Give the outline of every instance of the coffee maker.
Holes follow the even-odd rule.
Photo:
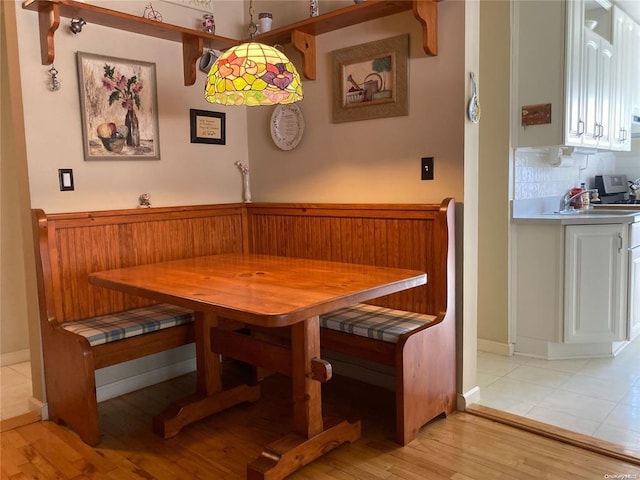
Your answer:
[[[636,203],[637,201],[635,197],[630,198],[628,194],[629,188],[629,183],[627,179],[627,175],[596,175],[594,179],[594,187],[598,190],[600,198],[602,204],[621,204]]]

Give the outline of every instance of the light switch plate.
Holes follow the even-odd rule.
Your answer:
[[[434,157],[423,157],[421,160],[421,180],[434,180]]]

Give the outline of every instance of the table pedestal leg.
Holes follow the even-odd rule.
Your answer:
[[[320,358],[319,317],[317,316],[291,326],[291,348],[293,399],[293,433],[267,446],[259,457],[247,466],[247,480],[279,480],[346,442],[354,442],[361,437],[361,426],[359,421],[352,423],[346,421],[332,422],[326,427],[323,423],[321,399],[321,383],[313,378],[312,362],[313,358]]]
[[[241,385],[224,390],[222,388],[219,355],[211,351],[210,330],[218,325],[217,316],[207,313],[195,312],[197,379],[196,394],[174,402],[161,413],[153,418],[153,431],[164,438],[169,438],[178,434],[182,428],[196,421],[240,403],[257,401],[260,397],[260,389],[258,385]]]

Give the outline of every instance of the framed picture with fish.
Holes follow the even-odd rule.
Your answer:
[[[396,116],[408,115],[407,74],[409,35],[402,35],[382,40],[336,50],[332,52],[333,75],[333,122],[338,123]]]

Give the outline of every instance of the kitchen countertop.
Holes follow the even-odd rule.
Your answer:
[[[533,223],[551,225],[565,225],[627,223],[640,223],[640,204],[592,204],[588,210],[579,213],[565,214],[552,213],[558,211],[561,197],[557,196],[520,199],[512,200],[511,206],[512,223]]]
[[[640,222],[640,205],[625,205],[601,205],[593,206],[584,212],[565,214],[551,212],[547,213],[524,213],[513,217],[513,223],[540,223],[565,225],[592,224],[631,223]]]

